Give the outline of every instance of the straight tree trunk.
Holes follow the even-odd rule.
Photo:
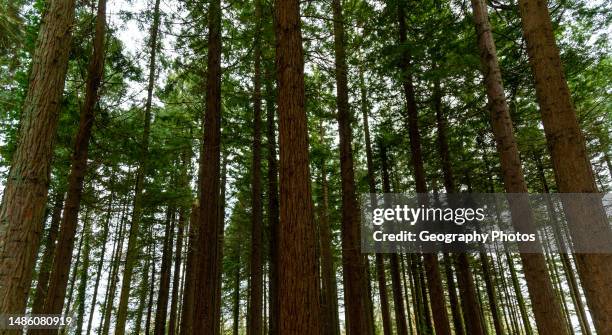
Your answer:
[[[57,236],[59,229],[59,225],[61,218],[61,213],[63,206],[65,192],[58,192],[55,197],[50,224],[46,238],[45,245],[45,249],[43,253],[40,267],[38,275],[35,293],[32,305],[32,314],[41,314],[45,299],[47,295],[50,272],[53,261],[53,257],[55,253]]]
[[[422,194],[427,193],[424,166],[421,151],[420,138],[418,120],[418,112],[415,97],[413,81],[410,66],[410,54],[404,50],[401,60],[402,81],[408,115],[408,127],[410,142],[413,169],[416,185],[416,192]],[[432,307],[432,311],[436,333],[442,335],[451,334],[451,330],[444,299],[443,287],[439,268],[438,259],[436,254],[424,254],[425,271],[427,272],[427,283],[429,288]],[[399,35],[399,41],[402,45],[406,43],[407,37],[403,4],[399,2],[398,7]]]
[[[187,257],[186,261],[185,282],[183,292],[183,302],[181,314],[180,330],[179,334],[184,335],[194,334],[193,317],[194,313],[195,289],[197,272],[195,271],[196,267],[195,262],[195,256],[198,251],[199,243],[198,244],[200,224],[198,216],[200,215],[199,205],[196,203],[192,205],[189,226]]]
[[[221,9],[220,0],[214,0],[209,3],[207,78],[206,83],[206,109],[204,117],[203,144],[200,162],[199,180],[200,202],[198,251],[195,255],[194,260],[195,267],[189,270],[196,270],[194,293],[196,297],[192,316],[194,330],[206,330],[213,335],[218,334],[219,330],[217,326],[220,313],[218,308],[217,297],[218,288],[221,284],[219,279],[220,265],[219,252],[220,254],[219,236],[222,229],[219,213],[220,193],[220,162],[221,106]]]
[[[369,318],[367,280],[363,257],[360,251],[360,212],[356,197],[352,148],[352,139],[351,115],[348,98],[348,89],[347,68],[345,50],[345,36],[341,0],[332,0],[332,6],[334,29],[335,73],[337,94],[336,98],[340,145],[340,155],[342,202],[342,258],[345,295],[345,306],[347,313],[347,329],[350,334],[370,334],[374,331],[368,323]]]
[[[255,0],[255,22],[254,55],[254,77],[253,82],[254,86],[253,97],[253,142],[252,147],[253,153],[252,164],[251,199],[252,203],[251,228],[251,248],[250,269],[251,281],[250,280],[248,324],[247,333],[253,335],[261,335],[263,326],[263,216],[262,193],[261,178],[262,180],[261,163],[261,45],[262,23],[262,7],[261,0]]]
[[[319,225],[320,247],[321,271],[321,322],[324,335],[340,335],[337,297],[337,284],[335,274],[335,269],[332,252],[332,236],[329,220],[329,200],[327,174],[327,168],[324,160],[321,167],[321,177],[322,199],[319,211]]]
[[[166,223],[165,221],[166,227],[164,235],[164,240],[160,273],[160,277],[159,290],[157,298],[157,303],[155,317],[155,322],[154,335],[166,335],[166,322],[168,311],[168,305],[170,285],[170,277],[172,258],[172,254],[173,236],[175,220],[175,209],[169,206],[167,209]]]
[[[151,256],[151,274],[149,288],[149,294],[147,306],[147,313],[145,321],[145,334],[147,335],[151,334],[150,328],[152,324],[152,314],[154,293],[155,283],[156,268],[155,259],[155,248],[153,246]]]
[[[519,7],[529,60],[535,80],[536,94],[540,109],[548,146],[551,154],[555,177],[559,191],[563,193],[594,193],[598,192],[586,147],[585,139],[581,132],[559,54],[546,1],[519,0]],[[575,254],[577,268],[593,318],[596,330],[600,334],[612,334],[612,299],[610,299],[610,284],[612,280],[612,254]],[[593,250],[603,250],[612,243],[612,234],[601,203],[589,201],[584,197],[563,202],[569,228],[573,236],[573,242],[578,248],[587,247]]]
[[[82,334],[83,326],[84,322],[84,318],[86,303],[86,296],[88,277],[89,279],[88,273],[90,261],[91,243],[91,229],[88,222],[84,222],[83,235],[84,242],[83,259],[80,270],[80,275],[78,291],[77,295],[78,311],[76,322],[76,334]]]
[[[106,255],[106,246],[109,234],[111,218],[112,217],[111,212],[114,195],[112,189],[112,185],[113,183],[111,179],[111,187],[110,185],[111,192],[108,203],[106,217],[106,221],[103,228],[102,235],[102,247],[99,258],[97,267],[96,276],[90,309],[86,334],[89,335],[91,331],[91,329],[93,322],[93,317],[95,310],[97,302],[97,298],[100,280],[102,273],[102,268],[103,268]]]
[[[15,151],[3,195],[0,211],[0,314],[24,314],[43,225],[43,219],[47,198],[52,156],[69,56],[72,28],[74,17],[75,0],[54,0],[49,2],[40,29],[33,58],[28,90],[24,103],[19,133],[19,142]],[[0,330],[0,334],[18,334],[19,330]]]
[[[182,250],[185,219],[185,209],[181,207],[179,210],[179,214],[177,238],[176,243],[175,256],[174,271],[172,287],[171,303],[168,327],[168,335],[174,335],[177,330],[178,309],[179,289],[181,277],[180,273],[182,257]]]
[[[300,21],[299,0],[276,0],[275,6],[276,65],[278,88],[279,139],[280,157],[280,209],[278,257],[278,304],[283,307],[279,310],[278,331],[282,335],[320,334],[320,322],[319,285],[317,279],[317,261],[315,251],[316,241],[313,220],[308,150],[307,118],[305,108],[304,65]]]
[[[233,295],[233,300],[234,298],[232,310],[233,326],[232,330],[233,335],[239,335],[239,328],[240,306],[240,283],[241,279],[240,274],[240,250],[238,250],[237,255],[236,264],[239,264],[236,268],[235,275],[235,285]]]
[[[517,146],[513,132],[512,123],[505,95],[493,37],[488,19],[486,4],[481,0],[472,0],[472,5],[483,74],[490,106],[491,124],[500,158],[504,184],[507,193],[527,193],[527,188],[524,178]],[[570,334],[564,322],[558,322],[562,317],[561,305],[557,298],[542,254],[531,254],[521,253],[521,258],[537,325],[539,330],[557,334]],[[513,225],[524,234],[535,231],[531,209],[527,197],[516,197],[510,204]],[[541,244],[537,240],[533,246],[541,249]]]
[[[124,335],[127,317],[129,296],[132,280],[133,270],[138,258],[139,251],[138,244],[143,206],[144,194],[145,178],[147,171],[149,158],[150,126],[152,115],[151,111],[153,90],[155,85],[156,60],[158,41],[158,35],[160,20],[160,0],[155,0],[153,12],[153,20],[150,33],[149,71],[148,76],[147,95],[144,112],[144,122],[143,131],[140,148],[140,154],[136,176],[136,185],[131,223],[128,240],[125,264],[122,280],[120,297],[119,301],[115,331],[115,335]]]
[[[367,173],[369,191],[372,195],[371,198],[371,205],[374,206],[377,198],[372,194],[376,193],[375,178],[372,149],[369,126],[367,96],[363,70],[361,67],[359,73],[360,83],[361,103],[366,151]],[[383,334],[386,335],[391,335],[391,321],[389,307],[386,279],[386,274],[383,254],[378,254],[377,252],[375,261],[378,285],[379,287],[379,300],[382,318]]]

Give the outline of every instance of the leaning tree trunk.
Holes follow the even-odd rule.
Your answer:
[[[160,0],[156,0],[153,12],[153,21],[150,34],[150,52],[147,97],[145,104],[144,117],[144,125],[140,148],[140,153],[138,169],[136,173],[136,185],[131,223],[128,240],[125,264],[121,287],[115,331],[115,335],[124,335],[127,318],[128,304],[134,267],[138,259],[139,250],[138,243],[143,204],[145,179],[149,158],[150,129],[152,97],[155,84],[156,58],[158,42],[158,35],[160,19]]]
[[[275,6],[276,63],[278,88],[279,142],[280,154],[280,206],[278,272],[278,302],[281,307],[278,317],[279,333],[284,335],[303,334],[320,334],[320,314],[317,260],[315,252],[316,240],[312,209],[308,147],[307,120],[305,106],[304,68],[299,5],[299,0],[276,0]]]
[[[253,152],[252,163],[251,202],[252,200],[251,228],[250,279],[249,302],[248,325],[247,332],[252,335],[258,335],[262,333],[263,321],[262,312],[263,314],[263,214],[261,176],[262,176],[261,167],[261,57],[262,13],[262,7],[261,0],[255,0],[255,21],[254,56],[254,75],[253,82],[254,86],[253,95],[253,141],[252,148]]]
[[[483,74],[490,106],[491,124],[500,158],[504,184],[507,193],[527,193],[527,188],[524,178],[517,146],[513,131],[509,110],[504,93],[501,75],[492,34],[488,18],[486,4],[481,0],[472,0],[472,5]],[[521,253],[521,258],[537,325],[539,330],[557,334],[569,334],[566,323],[557,321],[562,319],[562,310],[551,281],[543,254],[531,254]],[[515,197],[510,203],[513,225],[522,232],[527,233],[535,231],[532,214],[528,200],[524,197]],[[540,244],[537,240],[532,246],[542,249]]]
[[[547,6],[546,1],[520,0],[519,5],[525,39],[530,62],[535,81],[536,92],[548,145],[551,154],[555,177],[559,191],[563,193],[598,193],[586,146],[584,136],[582,135],[564,73]],[[596,329],[599,334],[612,334],[612,299],[610,299],[610,284],[612,280],[612,254],[575,254],[578,272],[581,279]],[[592,250],[605,250],[612,242],[612,234],[601,203],[579,198],[563,202],[564,208],[576,248],[587,247]]]
[[[43,314],[60,314],[63,307],[74,243],[83,188],[83,182],[87,170],[88,148],[95,116],[95,105],[98,99],[98,89],[102,80],[104,61],[104,45],[106,26],[105,12],[106,8],[106,0],[99,0],[98,5],[93,51],[89,65],[86,86],[85,100],[80,113],[79,129],[76,135],[74,153],[73,153],[71,169],[68,179],[68,187],[54,260],[49,285],[49,293],[43,307]]]
[[[412,75],[410,72],[410,55],[406,49],[401,56],[401,63],[402,81],[408,115],[408,127],[412,160],[413,170],[416,183],[416,192],[420,194],[427,194],[424,166],[421,151],[420,138],[418,122],[418,112],[416,102]],[[436,333],[444,335],[451,334],[450,325],[444,299],[444,295],[438,259],[436,254],[423,254],[424,262],[431,301],[432,311]],[[402,3],[398,4],[399,38],[400,44],[405,44],[407,39],[405,20],[405,16]]]
[[[71,30],[74,19],[75,0],[55,0],[49,2],[46,12],[42,22],[32,63],[28,92],[25,98],[19,133],[19,142],[13,157],[9,174],[3,194],[2,205],[0,209],[0,313],[24,314],[43,225],[43,219],[47,197],[54,143],[58,122],[71,42]],[[0,330],[0,334],[17,334],[18,330]]]
[[[364,265],[363,256],[360,251],[360,212],[356,197],[352,149],[352,143],[351,115],[348,98],[348,85],[345,49],[344,25],[341,4],[341,0],[332,0],[332,7],[334,22],[334,40],[335,62],[337,116],[339,127],[342,200],[342,257],[345,297],[345,303],[347,314],[347,331],[352,334],[369,334],[373,332],[368,322],[369,315],[367,306],[369,297],[367,289],[366,272]]]

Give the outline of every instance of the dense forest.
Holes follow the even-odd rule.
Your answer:
[[[140,334],[357,335],[612,334],[612,254],[557,252],[563,239],[538,243],[538,254],[510,250],[459,252],[364,253],[361,249],[361,195],[376,193],[436,194],[477,193],[607,193],[612,187],[612,2],[597,0],[0,0],[0,315],[60,315],[70,322],[58,330],[24,326],[0,330],[0,334]],[[612,244],[610,222],[601,203],[577,201],[547,208],[567,220],[568,232],[594,231],[602,242]],[[518,206],[510,208],[514,219],[533,221]],[[578,247],[596,243],[587,237],[571,241]]]

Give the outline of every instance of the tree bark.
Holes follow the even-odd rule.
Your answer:
[[[192,205],[189,226],[188,243],[186,265],[184,289],[183,290],[183,301],[179,334],[184,335],[194,334],[194,326],[193,321],[195,297],[195,289],[197,272],[195,262],[195,256],[198,251],[199,245],[198,241],[199,237],[200,223],[198,216],[200,215],[199,206],[196,202]]]
[[[185,209],[181,207],[179,211],[178,229],[177,236],[175,254],[175,259],[173,281],[172,288],[171,303],[168,327],[168,335],[174,335],[177,330],[179,287],[181,278],[180,273],[182,258],[182,254],[183,238],[185,222]]]
[[[42,21],[33,59],[28,89],[23,108],[19,133],[19,142],[13,157],[3,196],[0,212],[0,314],[24,314],[43,225],[43,219],[47,197],[54,143],[59,117],[59,112],[67,69],[71,40],[71,34],[74,17],[75,0],[55,0],[49,2],[46,13]],[[0,334],[17,334],[18,330],[0,330]]]
[[[557,184],[560,193],[597,193],[598,191],[586,148],[585,139],[581,132],[559,54],[546,1],[520,0],[519,7],[529,60],[535,80],[536,94],[540,109],[548,146],[551,156]],[[612,280],[612,254],[575,254],[576,263],[597,332],[601,334],[612,334],[612,299],[610,299],[610,284]],[[601,203],[595,203],[582,198],[562,202],[575,246],[602,250],[612,243],[612,234]]]
[[[415,97],[413,81],[410,66],[410,54],[406,49],[401,56],[400,69],[402,73],[401,79],[406,100],[406,104],[408,115],[408,127],[412,159],[411,159],[416,186],[416,192],[422,194],[427,193],[424,167],[421,150],[420,138],[418,120],[418,112]],[[437,334],[451,334],[451,330],[444,299],[443,288],[437,255],[435,254],[424,254],[424,263],[427,274],[427,283],[429,288],[435,328]],[[406,34],[405,16],[402,3],[398,3],[398,9],[399,33],[399,41],[401,45],[405,44],[407,40]]]
[[[472,0],[472,5],[482,67],[489,103],[491,123],[500,159],[505,189],[507,193],[527,193],[527,188],[524,178],[516,141],[514,137],[511,118],[505,95],[493,37],[488,19],[486,4],[481,0]],[[543,255],[521,253],[521,258],[537,325],[539,330],[558,334],[569,334],[568,330],[564,322],[558,322],[562,317],[561,305],[556,297]],[[515,197],[510,203],[513,224],[520,232],[527,233],[535,231],[531,209],[526,197]],[[537,241],[533,245],[541,250],[541,244]]]
[[[261,0],[255,0],[255,27],[254,50],[254,75],[253,82],[254,86],[253,97],[253,140],[252,147],[253,153],[252,164],[251,199],[252,203],[251,228],[251,245],[250,272],[251,278],[250,282],[248,324],[247,333],[253,335],[261,335],[263,326],[263,214],[261,176],[262,176],[261,167],[261,45],[262,23],[262,7]]]
[[[162,335],[166,334],[166,322],[168,310],[168,306],[170,283],[170,276],[172,256],[173,235],[175,222],[175,209],[169,206],[167,209],[166,223],[165,221],[166,227],[164,235],[164,240],[160,273],[159,290],[157,298],[157,303],[155,317],[155,321],[154,335]]]
[[[334,27],[334,41],[335,63],[337,117],[339,126],[342,200],[342,257],[345,293],[345,304],[347,312],[347,329],[350,334],[370,334],[374,331],[368,322],[370,315],[368,307],[369,301],[368,285],[363,256],[360,252],[360,212],[356,197],[352,148],[352,116],[350,110],[348,98],[348,86],[344,27],[341,0],[332,0],[332,7]]]
[[[280,202],[278,280],[278,303],[282,307],[279,312],[279,333],[284,335],[303,334],[320,334],[320,311],[317,261],[315,251],[316,240],[312,209],[308,148],[307,118],[305,108],[304,68],[299,6],[299,0],[276,0],[275,6],[276,66],[278,89],[279,138],[280,158]]]

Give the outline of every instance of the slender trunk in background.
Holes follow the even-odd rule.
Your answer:
[[[138,244],[143,206],[145,181],[145,177],[147,173],[149,157],[150,127],[152,116],[151,110],[153,90],[155,86],[156,60],[160,19],[160,0],[155,0],[153,12],[153,20],[150,33],[150,44],[149,67],[147,93],[144,112],[144,121],[143,132],[140,147],[140,156],[138,162],[138,169],[136,173],[136,185],[131,223],[128,240],[125,264],[122,280],[120,298],[117,313],[117,317],[115,331],[115,335],[124,335],[126,324],[129,298],[133,272],[134,267],[138,259],[139,249]]]
[[[278,316],[278,332],[283,335],[320,334],[320,292],[317,276],[316,242],[310,181],[307,123],[305,107],[304,67],[299,4],[299,0],[276,0],[275,4],[276,68],[278,87],[278,98],[280,165],[280,209],[278,257],[278,301],[280,308]]]
[[[86,303],[86,294],[89,271],[90,258],[91,246],[91,228],[89,224],[85,222],[83,230],[84,247],[83,254],[83,260],[80,269],[80,275],[78,291],[77,295],[78,311],[76,322],[76,327],[75,334],[82,334],[83,326],[84,322],[84,318]]]
[[[169,297],[170,281],[170,272],[172,257],[173,236],[175,221],[175,209],[169,206],[167,210],[165,225],[164,239],[161,264],[160,273],[159,291],[157,298],[157,306],[156,306],[154,334],[157,335],[162,335],[166,334],[166,322],[168,310],[167,311]]]
[[[155,283],[156,268],[155,259],[155,247],[153,247],[151,257],[151,274],[149,288],[149,294],[147,306],[147,313],[145,321],[145,334],[151,334],[150,328],[152,324],[152,314],[154,293]]]
[[[239,331],[240,303],[240,283],[241,279],[240,272],[240,244],[237,244],[238,248],[235,255],[237,255],[235,264],[237,265],[235,270],[234,279],[235,283],[233,295],[232,316],[233,323],[232,327],[232,331],[233,335],[239,335]]]
[[[463,313],[463,319],[465,322],[465,329],[468,334],[483,334],[482,326],[483,322],[480,318],[481,311],[480,307],[477,303],[473,276],[470,270],[468,257],[466,253],[459,253],[451,257],[457,262],[457,277]],[[433,93],[434,101],[434,108],[436,112],[436,125],[438,133],[438,148],[440,152],[445,190],[449,194],[456,194],[456,186],[452,169],[450,152],[447,134],[447,122],[443,111],[442,102],[442,95],[440,83],[437,79],[434,83],[434,89]],[[463,332],[463,324],[457,321],[458,317],[454,314],[460,314],[459,309],[452,306],[455,295],[451,289],[451,285],[454,288],[452,273],[449,278],[447,274],[449,284],[451,307],[453,310],[453,317],[455,325],[455,332],[459,333]]]
[[[109,335],[111,318],[117,286],[119,270],[123,254],[123,246],[125,238],[125,234],[127,221],[127,206],[128,200],[125,200],[124,206],[120,223],[120,227],[117,238],[118,244],[113,257],[114,261],[112,264],[110,274],[109,280],[107,285],[109,290],[108,297],[103,310],[103,321],[101,329],[101,335]]]
[[[170,312],[168,327],[168,335],[174,335],[177,329],[179,290],[180,281],[181,277],[180,274],[182,255],[183,238],[185,222],[185,208],[181,207],[179,211],[178,228],[176,244],[173,277]]]
[[[268,168],[267,172],[268,180],[268,198],[267,209],[270,239],[269,254],[269,304],[270,308],[269,313],[271,316],[269,322],[269,335],[278,335],[278,317],[279,313],[278,298],[278,255],[279,213],[278,190],[278,180],[277,155],[275,135],[275,115],[273,79],[268,67],[266,67],[266,72],[265,76],[266,80],[265,88],[266,92],[266,107],[267,157]]]
[[[376,197],[373,195],[376,193],[375,178],[372,149],[369,126],[368,115],[368,107],[366,89],[363,70],[360,66],[359,73],[359,80],[361,99],[361,109],[362,113],[366,151],[367,173],[369,191],[371,195],[371,205],[375,207]],[[391,320],[389,308],[385,268],[384,259],[384,255],[377,252],[375,262],[379,294],[379,299],[382,319],[383,335],[391,335]]]
[[[251,226],[250,281],[248,322],[247,333],[253,335],[258,335],[262,334],[263,321],[262,315],[263,311],[263,216],[262,193],[261,178],[262,180],[261,163],[261,57],[262,11],[261,0],[255,0],[255,35],[253,45],[254,49],[253,108],[253,140],[252,145],[253,155],[252,159],[251,182],[252,201],[251,208]]]
[[[114,179],[111,179],[110,187],[109,188],[111,191],[106,211],[106,219],[104,225],[102,229],[102,240],[101,242],[102,246],[98,262],[96,273],[96,277],[94,286],[94,290],[92,296],[92,300],[90,308],[86,334],[89,335],[91,331],[91,329],[93,322],[93,317],[95,310],[97,302],[97,298],[100,280],[102,275],[102,270],[104,265],[106,254],[106,246],[108,239],[110,228],[112,213],[111,211],[114,198],[113,187],[112,187]]]
[[[216,288],[216,294],[215,309],[219,314],[216,319],[215,329],[221,330],[221,315],[220,313],[222,300],[222,273],[221,269],[224,255],[224,247],[223,249],[225,234],[225,217],[226,195],[227,171],[227,154],[223,154],[221,162],[220,180],[219,211],[218,220],[219,218],[218,245],[219,247],[217,257],[217,262],[219,265],[219,271],[217,271],[217,280],[219,284]]]
[[[80,114],[79,127],[76,135],[71,167],[68,182],[67,196],[64,205],[63,214],[49,285],[49,294],[45,301],[42,314],[57,314],[61,313],[65,297],[71,258],[73,250],[83,187],[84,178],[87,171],[88,147],[94,121],[96,104],[98,100],[98,90],[103,75],[104,59],[104,46],[106,27],[106,0],[99,0],[96,21],[93,52],[90,59],[87,77],[85,99]],[[34,334],[40,333],[37,330]]]
[[[389,255],[390,260],[391,276],[395,317],[396,327],[396,333],[399,335],[407,335],[408,331],[404,306],[399,264],[399,258],[397,252]],[[391,193],[391,190],[389,174],[388,159],[385,145],[384,144],[380,146],[380,155],[382,174],[383,193]]]
[[[24,314],[43,225],[43,219],[47,197],[54,143],[56,134],[71,42],[71,36],[74,17],[75,0],[55,0],[49,2],[42,22],[33,57],[28,90],[24,103],[19,130],[19,142],[12,158],[11,166],[3,194],[2,204],[0,210],[0,314]],[[0,330],[0,334],[18,334],[19,330]]]
[[[324,335],[339,335],[340,331],[339,327],[337,284],[335,274],[336,272],[333,260],[332,247],[332,234],[329,219],[329,195],[327,175],[327,169],[324,159],[321,168],[321,178],[322,198],[318,216],[320,243],[321,275],[321,323]],[[321,138],[324,138],[323,133],[323,127],[321,127]]]
[[[89,222],[89,213],[88,211],[83,221],[83,228],[81,232],[81,238],[80,236],[76,257],[72,271],[69,284],[69,290],[67,299],[67,303],[64,309],[64,314],[67,314],[72,311],[73,306],[72,305],[72,299],[74,291],[74,287],[76,282],[76,278],[78,273],[78,269],[80,265],[83,245],[84,239],[85,223]]]
[[[587,151],[584,137],[581,131],[559,54],[546,1],[519,0],[519,7],[529,60],[535,80],[536,94],[542,116],[543,125],[559,191],[563,193],[597,193],[598,191]],[[578,271],[597,332],[601,334],[612,334],[612,299],[610,299],[610,284],[612,280],[612,254],[576,254],[575,258]],[[577,247],[587,247],[593,250],[603,250],[612,243],[612,233],[601,203],[580,199],[573,199],[563,203],[573,241]]]
[[[352,334],[370,334],[374,331],[368,323],[369,318],[367,281],[363,257],[360,251],[360,212],[356,197],[352,148],[352,131],[351,122],[352,118],[349,105],[348,90],[347,68],[345,50],[345,36],[341,0],[332,0],[332,5],[334,29],[335,74],[337,94],[336,99],[339,135],[342,199],[342,257],[346,312],[347,316],[347,331]]]
[[[218,334],[217,319],[220,313],[218,309],[217,296],[218,287],[220,283],[218,275],[220,269],[219,254],[220,250],[219,239],[221,229],[219,213],[220,175],[221,95],[221,7],[220,0],[214,0],[209,3],[208,16],[208,49],[206,91],[206,110],[204,115],[202,149],[199,165],[199,190],[200,194],[199,223],[199,235],[197,251],[194,255],[194,266],[187,271],[196,271],[194,292],[195,298],[192,317],[194,330],[206,330],[212,335]]]
[[[180,335],[189,335],[194,333],[193,329],[193,315],[195,296],[195,288],[197,272],[194,270],[196,269],[195,262],[195,256],[198,251],[199,245],[198,241],[199,237],[200,223],[199,218],[200,212],[198,203],[192,204],[189,226],[188,243],[186,265],[184,289],[183,290],[183,301],[180,324]]]
[[[448,290],[450,306],[452,315],[453,321],[454,330],[457,335],[465,335],[465,328],[463,320],[462,310],[457,292],[457,288],[455,284],[455,279],[454,279],[452,263],[453,263],[453,257],[448,253],[443,253],[443,262],[446,279]]]
[[[45,245],[45,249],[43,253],[40,267],[38,275],[35,293],[32,305],[32,314],[41,314],[48,291],[48,286],[51,267],[53,263],[53,257],[55,253],[56,245],[56,241],[59,229],[59,225],[61,218],[61,213],[63,206],[65,192],[58,192],[55,197],[50,224],[46,238]]]
[[[489,300],[491,315],[493,320],[495,331],[497,335],[504,335],[504,330],[500,315],[500,309],[499,309],[496,291],[496,287],[493,281],[494,278],[489,261],[488,255],[482,251],[480,254],[480,261],[486,288],[488,300]]]
[[[472,0],[472,5],[483,74],[489,103],[492,130],[495,138],[500,159],[505,189],[507,193],[527,193],[527,189],[511,121],[510,114],[505,95],[493,37],[488,19],[487,8],[483,0]],[[538,330],[558,334],[570,334],[565,322],[559,322],[562,318],[562,312],[561,305],[556,296],[547,268],[545,259],[542,254],[532,254],[520,253],[521,258]],[[517,198],[509,202],[512,216],[512,222],[516,229],[524,233],[529,233],[535,230],[531,209],[527,197]],[[542,249],[540,244],[537,240],[532,246]]]
[[[411,161],[416,185],[416,193],[423,194],[427,193],[423,160],[421,150],[420,138],[418,120],[418,111],[415,98],[413,79],[411,72],[411,64],[410,55],[407,49],[404,49],[401,58],[401,63],[402,81],[408,115],[408,127],[412,157]],[[444,291],[442,283],[437,254],[424,254],[424,263],[427,274],[427,283],[429,288],[431,301],[432,311],[436,333],[442,335],[451,334],[450,324],[446,310],[444,295]],[[403,4],[399,2],[398,7],[399,35],[399,43],[404,46],[407,40],[407,36]]]

